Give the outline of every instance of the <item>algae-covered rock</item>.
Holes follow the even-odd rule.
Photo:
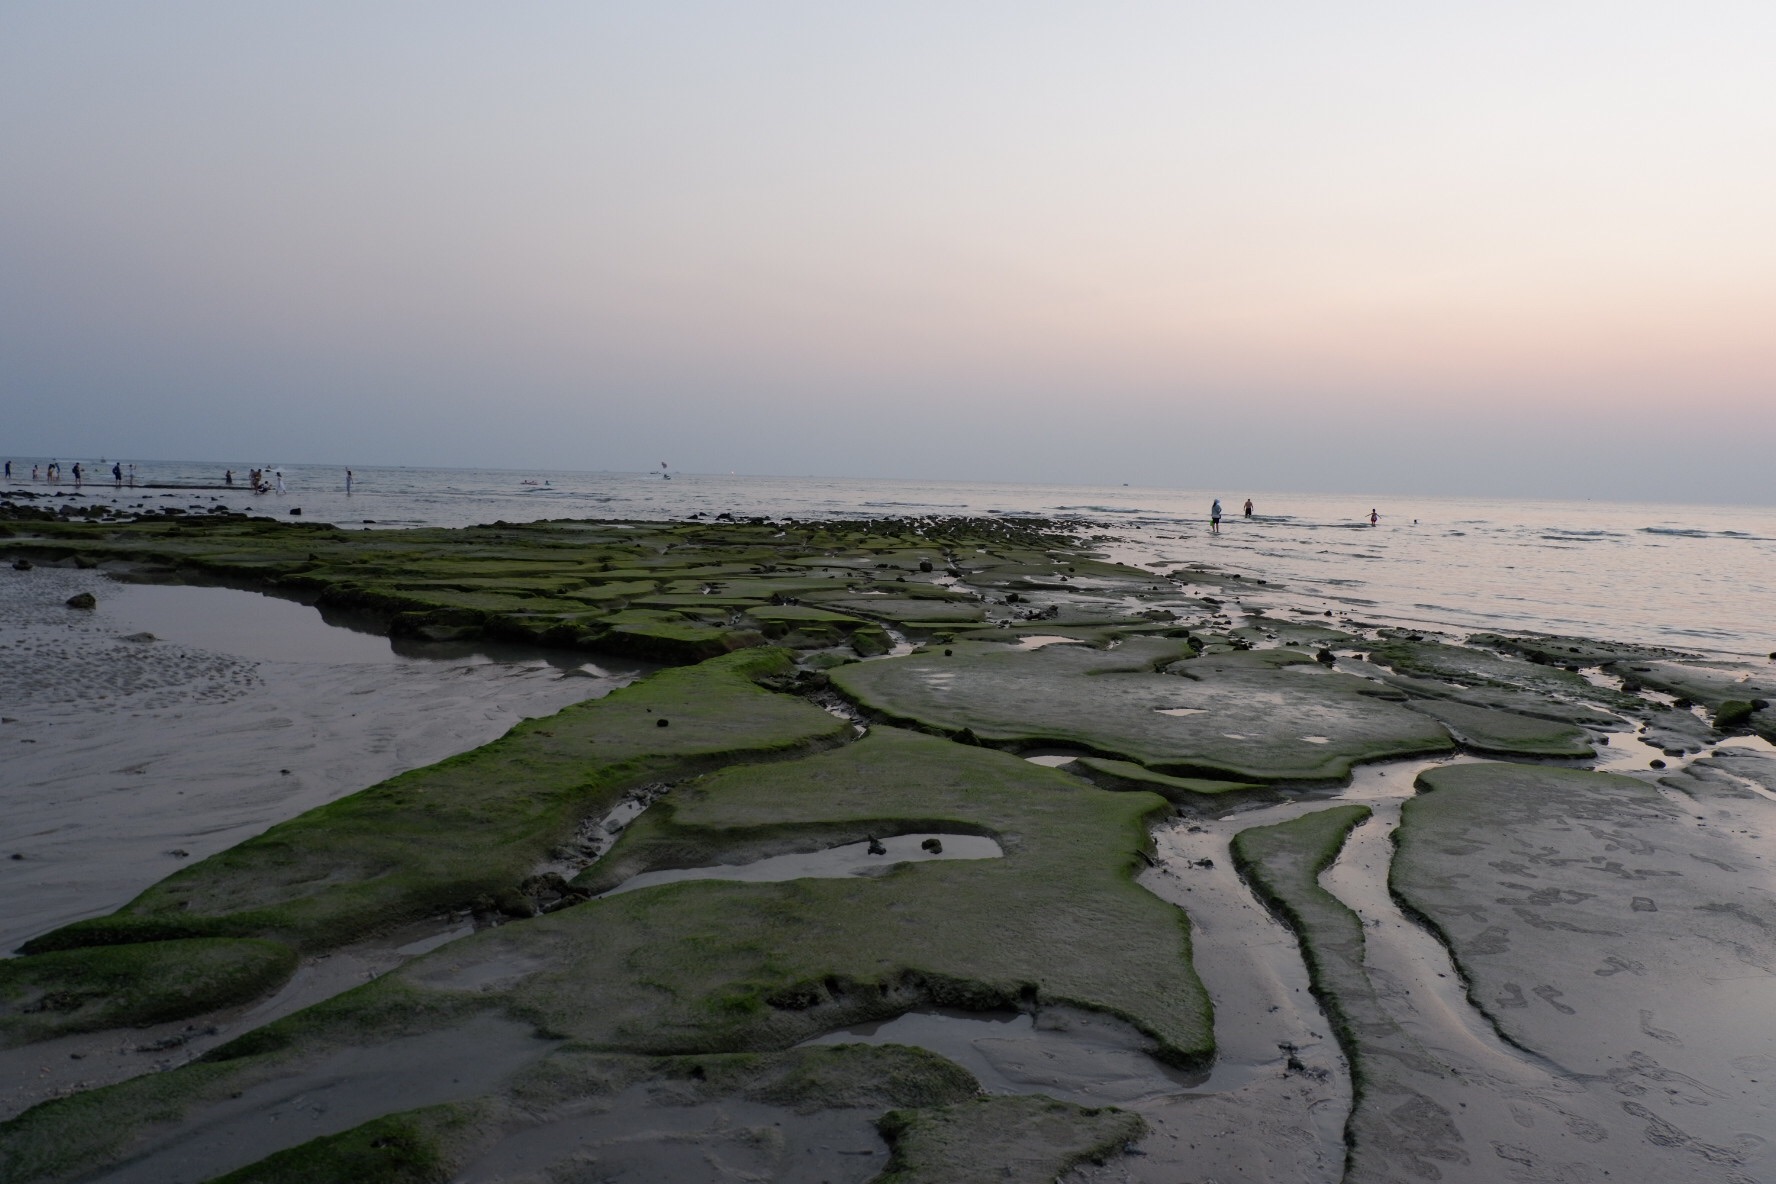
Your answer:
[[[20,1044],[61,1035],[128,1025],[146,1025],[247,1001],[282,984],[297,967],[296,953],[284,944],[261,940],[193,939],[60,951],[0,961],[0,1045]]]
[[[752,884],[699,880],[606,897],[509,930],[465,940],[398,973],[422,984],[451,979],[443,967],[496,961],[537,967],[511,991],[555,1030],[613,1047],[668,1053],[694,1037],[705,1047],[759,1047],[860,1021],[889,1018],[921,1003],[988,1008],[1064,1001],[1122,1016],[1159,1041],[1161,1055],[1180,1064],[1200,1061],[1212,1047],[1206,995],[1191,968],[1183,915],[1131,881],[1147,818],[1164,807],[1156,796],[1084,788],[1075,778],[1001,753],[881,727],[857,743],[803,760],[734,767],[678,790],[635,823],[610,855],[583,878],[587,889],[600,890],[643,870],[745,861],[794,850],[815,850],[884,835],[933,831],[993,835],[1003,844],[1003,859],[918,863],[879,877]],[[675,982],[672,999],[646,986]]]
[[[1147,1126],[1140,1116],[1111,1108],[1092,1109],[1037,1096],[981,1098],[934,1110],[889,1112],[878,1126],[894,1148],[889,1167],[877,1180],[882,1184],[961,1184],[987,1180],[1047,1184],[1078,1164],[1112,1158],[1143,1135]]]
[[[1566,758],[1585,758],[1595,756],[1595,750],[1585,741],[1586,733],[1576,726],[1451,701],[1437,700],[1414,700],[1408,706],[1443,723],[1466,748],[1484,754]]]
[[[1722,700],[1716,708],[1713,721],[1714,727],[1721,730],[1737,729],[1746,726],[1752,719],[1754,708],[1752,703],[1747,700]]]
[[[600,699],[521,724],[490,745],[405,774],[275,826],[263,834],[181,870],[110,916],[78,923],[28,942],[27,951],[196,936],[268,936],[308,949],[326,948],[379,927],[484,900],[526,912],[516,888],[582,818],[608,810],[627,787],[751,756],[791,752],[841,737],[849,725],[805,701],[763,691],[753,680],[789,669],[781,650],[740,652],[693,668],[667,670]],[[661,717],[674,721],[669,730],[655,727]]]
[[[1131,760],[1165,774],[1249,781],[1334,781],[1347,777],[1352,762],[1451,750],[1448,733],[1429,717],[1377,699],[1373,683],[1320,668],[1294,650],[1275,650],[1202,657],[1173,666],[1181,675],[1155,673],[1155,667],[1195,651],[1182,639],[1133,638],[1111,651],[1061,644],[1023,652],[977,642],[834,670],[833,685],[860,705],[887,718],[954,735],[966,732],[983,742],[1013,746],[1054,744],[1074,746],[1094,755]]]

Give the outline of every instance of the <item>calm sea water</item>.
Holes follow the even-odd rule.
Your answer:
[[[220,488],[224,464],[137,462],[137,489],[113,489],[106,464],[87,463],[107,480],[85,483],[82,500],[208,507],[216,503],[282,518],[299,506],[305,520],[356,526],[450,526],[557,518],[676,519],[698,512],[772,516],[1029,515],[1086,519],[1118,537],[1117,557],[1205,562],[1277,581],[1308,602],[1355,608],[1370,619],[1452,628],[1565,632],[1763,657],[1776,648],[1776,508],[1280,493],[1079,486],[740,476],[402,468],[356,468],[353,493],[345,494],[343,468],[283,465],[287,493],[259,495]],[[1207,508],[1218,493],[1228,511],[1220,537],[1207,532]],[[217,488],[172,491],[148,487],[156,483],[201,484]],[[1239,507],[1252,496],[1258,516],[1244,520]],[[1372,507],[1382,514],[1379,527],[1367,525]]]

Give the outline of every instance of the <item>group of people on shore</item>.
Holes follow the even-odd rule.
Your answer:
[[[1211,534],[1220,535],[1220,525],[1223,514],[1223,509],[1221,501],[1218,497],[1212,503],[1210,520],[1211,526]],[[1254,518],[1254,501],[1249,497],[1244,501],[1243,516],[1248,519]],[[1378,526],[1380,514],[1376,508],[1372,508],[1368,517],[1370,527]]]
[[[1223,515],[1222,503],[1218,497],[1213,502],[1211,509],[1211,534],[1220,534],[1220,522]],[[1254,501],[1249,497],[1244,501],[1243,514],[1246,519],[1251,519],[1254,515]]]
[[[272,470],[269,477],[267,468],[254,468],[249,471],[248,488],[256,494],[275,492],[281,495],[287,491],[281,470]],[[234,470],[226,469],[224,475],[224,486],[235,487]]]
[[[54,485],[62,483],[63,471],[59,460],[52,459],[47,465],[33,464],[29,479],[33,482],[43,482]],[[114,462],[111,467],[113,484],[134,486],[136,477],[136,466],[131,464],[126,467],[121,462]],[[88,477],[82,462],[74,462],[69,471],[75,486],[80,487]],[[5,460],[3,468],[3,476],[6,481],[14,480],[13,461]]]

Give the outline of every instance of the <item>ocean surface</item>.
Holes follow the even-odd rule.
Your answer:
[[[303,519],[354,527],[454,526],[560,518],[679,519],[695,513],[796,518],[949,515],[1033,516],[1079,520],[1085,533],[1115,536],[1105,549],[1134,563],[1160,559],[1216,565],[1284,584],[1296,599],[1359,612],[1365,619],[1458,630],[1495,629],[1566,633],[1757,657],[1776,651],[1776,507],[1761,507],[1320,494],[839,478],[418,468],[358,468],[348,496],[343,468],[270,464],[282,469],[287,492],[258,495],[221,485],[225,464],[212,462],[137,462],[136,488],[112,486],[108,462],[87,461],[106,480],[85,482],[78,501],[206,508],[218,504],[282,519],[300,507]],[[15,461],[11,486],[63,498],[76,493],[70,478],[55,486],[28,482],[31,460]],[[1219,537],[1208,533],[1208,508],[1217,495],[1227,511]],[[1253,519],[1239,512],[1247,496],[1256,502]],[[1372,507],[1381,515],[1378,527],[1367,524]]]

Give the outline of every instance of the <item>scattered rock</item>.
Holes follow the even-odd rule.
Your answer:
[[[34,565],[27,559],[20,558],[13,563],[14,570],[23,571],[28,571],[33,569]],[[1776,659],[1776,653],[1771,656]]]
[[[120,640],[139,643],[149,643],[158,640],[151,632],[139,632],[132,634],[123,636]]]
[[[1657,769],[1666,767],[1666,763],[1664,760],[1655,758],[1649,762],[1649,767]]]
[[[933,854],[940,854],[943,849],[941,841],[935,837],[931,837],[922,841],[921,848],[926,851]]]
[[[662,717],[656,720],[656,727],[664,728],[669,726],[669,719]]]
[[[1317,661],[1327,666],[1331,666],[1335,664],[1336,656],[1332,651],[1323,648],[1317,652],[1315,656]]]
[[[89,592],[81,592],[67,599],[65,603],[68,607],[89,610],[96,608],[96,598]]]

